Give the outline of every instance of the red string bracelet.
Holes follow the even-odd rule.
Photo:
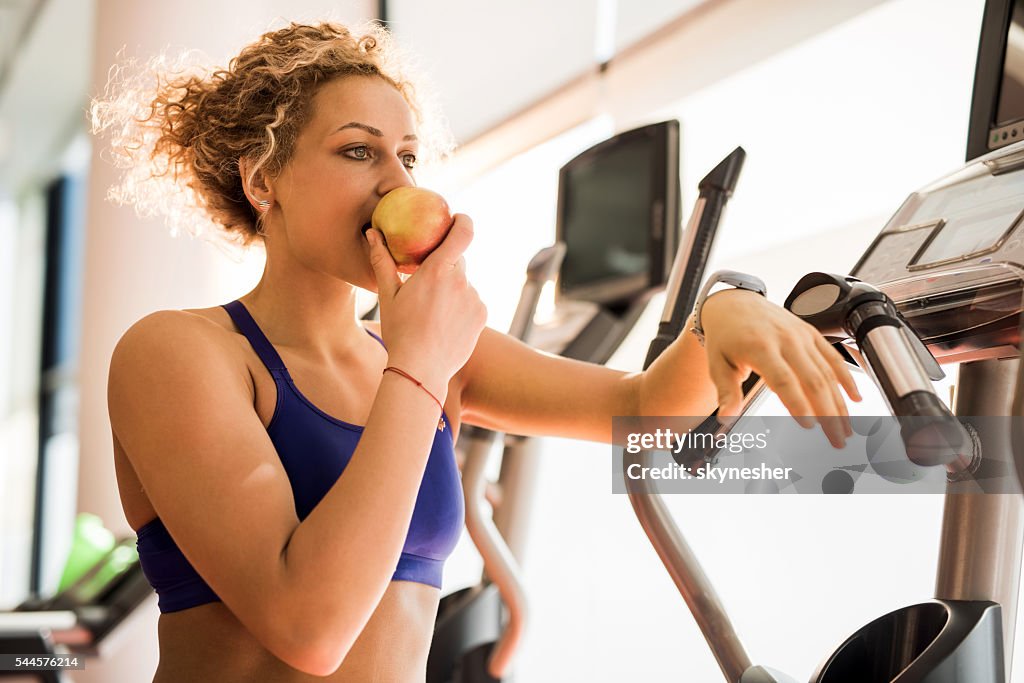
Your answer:
[[[382,374],[391,371],[404,377],[413,382],[431,397],[443,412],[443,406],[438,398],[425,387],[422,382],[421,382],[408,373],[394,366],[389,366],[384,369]]]

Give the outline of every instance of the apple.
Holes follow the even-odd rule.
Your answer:
[[[446,201],[441,195],[421,187],[401,187],[388,192],[379,202],[372,215],[371,226],[381,232],[400,273],[412,274],[430,253],[444,240],[454,221]]]

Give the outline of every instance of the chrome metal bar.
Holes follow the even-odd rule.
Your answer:
[[[711,584],[668,511],[653,481],[623,477],[637,518],[691,611],[729,683],[736,683],[752,665]],[[742,148],[736,148],[699,183],[700,195],[689,225],[686,238],[673,264],[663,314],[657,334],[650,344],[644,364],[645,371],[665,349],[678,337],[695,302],[725,205],[732,194],[746,155]],[[643,466],[651,464],[651,454],[642,452],[635,459],[624,457],[624,466],[636,461]],[[759,391],[749,391],[743,409],[751,406]]]
[[[736,683],[751,666],[751,661],[711,583],[657,491],[655,480],[624,478],[636,516],[692,613],[728,683]],[[746,396],[740,415],[755,406],[766,388],[762,379]],[[653,466],[651,454],[642,451],[636,457],[641,466]]]
[[[898,327],[890,326],[880,326],[867,333],[867,339],[882,365],[888,372],[889,379],[897,395],[901,397],[917,391],[934,391],[932,383],[920,361],[906,341],[906,333]]]
[[[465,519],[467,530],[483,559],[486,575],[497,586],[508,613],[508,619],[500,637],[493,649],[488,664],[488,673],[499,680],[507,673],[524,632],[527,616],[526,596],[519,575],[518,564],[491,518],[480,503],[483,499],[487,482],[485,470],[494,442],[491,438],[472,438],[463,467],[464,496],[467,503]]]
[[[989,600],[999,603],[1002,609],[1003,636],[1006,677],[1010,679],[1024,537],[1024,504],[1019,494],[956,494],[951,486],[946,493],[935,593],[936,598],[962,600]],[[1018,373],[1019,359],[987,360],[962,364],[959,369],[954,412],[960,416],[1009,416]],[[999,435],[985,429],[981,435],[983,457],[1006,459],[1012,471],[1012,454],[1009,431]]]
[[[492,431],[464,425],[463,440],[469,442],[462,470],[467,531],[482,556],[485,576],[496,585],[509,616],[501,635],[493,648],[488,661],[488,673],[495,678],[503,678],[511,667],[515,653],[525,631],[527,610],[525,592],[516,558],[484,504],[488,485],[486,474],[487,464],[495,443],[502,436]],[[560,242],[539,251],[529,264],[519,303],[509,330],[510,336],[522,340],[528,339],[533,323],[534,314],[545,283],[554,278],[565,255],[566,245]],[[520,505],[524,510],[521,514],[528,514],[528,505]],[[506,498],[504,507],[515,505]],[[521,495],[521,492],[509,491],[510,495]]]
[[[505,444],[498,481],[501,488],[501,504],[494,510],[494,524],[519,564],[524,563],[530,520],[533,508],[533,500],[540,464],[541,440],[514,435],[505,435]]]
[[[728,682],[736,683],[751,665],[751,661],[714,589],[693,552],[679,531],[661,496],[653,492],[639,492],[629,495],[636,515],[690,610]],[[637,457],[642,466],[653,466],[653,460],[648,453],[639,453]]]

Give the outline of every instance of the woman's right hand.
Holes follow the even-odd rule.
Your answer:
[[[377,280],[382,336],[389,354],[389,362],[414,375],[433,391],[446,390],[449,380],[469,359],[486,322],[487,312],[477,292],[467,279],[463,254],[473,238],[472,220],[464,214],[455,214],[453,225],[443,242],[425,259],[416,272],[403,282],[378,230],[372,229],[366,233],[370,246],[370,260]]]

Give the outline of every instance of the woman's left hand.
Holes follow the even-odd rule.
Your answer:
[[[860,402],[861,396],[844,359],[814,327],[756,293],[737,289],[718,292],[705,300],[700,319],[705,333],[709,372],[718,392],[720,416],[738,415],[742,400],[742,383],[751,372],[756,372],[779,397],[787,409],[802,426],[808,428],[819,422],[832,445],[840,448],[852,433],[846,404],[839,390],[840,385],[852,400]]]

